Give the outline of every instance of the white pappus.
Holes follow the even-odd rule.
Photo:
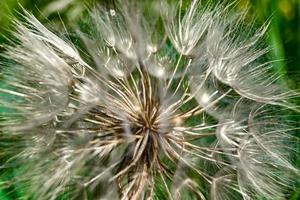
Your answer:
[[[84,25],[74,31],[76,42],[64,38],[46,28],[31,14],[25,11],[22,20],[15,21],[14,41],[4,46],[6,50],[2,54],[0,96],[1,113],[0,117],[0,151],[2,169],[14,171],[14,177],[9,180],[1,179],[0,187],[18,188],[23,192],[19,199],[53,200],[58,199],[149,199],[177,199],[246,200],[262,198],[271,199],[285,199],[286,192],[299,177],[299,170],[292,165],[291,156],[294,151],[293,146],[299,140],[292,135],[296,128],[285,113],[297,112],[298,108],[291,101],[299,95],[284,85],[272,62],[263,60],[268,51],[260,45],[267,30],[268,23],[253,32],[244,22],[245,14],[234,11],[235,3],[206,4],[193,0],[185,9],[182,1],[172,4],[165,1],[147,1],[143,2],[126,0],[109,5],[97,6],[89,11],[89,16]]]

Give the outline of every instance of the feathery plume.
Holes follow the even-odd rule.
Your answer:
[[[10,180],[1,179],[1,187],[16,188],[23,192],[17,199],[131,199],[202,199],[223,200],[264,198],[269,199],[285,199],[285,194],[299,175],[299,171],[291,163],[291,156],[296,139],[292,134],[296,129],[284,114],[298,109],[290,102],[297,94],[289,90],[279,81],[280,77],[270,62],[261,61],[268,51],[260,46],[267,29],[267,23],[254,32],[245,32],[244,13],[232,14],[234,4],[204,5],[197,0],[193,0],[186,10],[182,10],[182,1],[175,5],[165,2],[118,2],[113,6],[99,6],[89,12],[89,19],[82,29],[76,30],[77,44],[50,31],[32,15],[24,11],[23,21],[16,21],[15,41],[5,46],[6,50],[2,55],[1,71],[0,104],[2,108],[0,124],[1,130],[0,141],[2,168],[14,175]]]

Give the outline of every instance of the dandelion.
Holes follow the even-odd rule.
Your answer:
[[[100,6],[90,11],[90,16],[83,29],[76,29],[76,44],[50,31],[32,15],[24,11],[23,21],[16,21],[15,39],[2,55],[1,72],[0,104],[2,108],[0,125],[1,129],[1,167],[15,174],[13,178],[1,181],[1,187],[16,188],[23,192],[18,199],[160,199],[210,199],[214,200],[255,199],[261,197],[268,199],[285,199],[285,195],[299,175],[299,171],[290,163],[293,146],[297,139],[291,133],[297,129],[281,114],[298,110],[290,101],[298,96],[289,90],[281,83],[272,62],[262,62],[267,50],[259,47],[267,28],[267,24],[252,33],[241,30],[248,27],[243,23],[244,13],[232,15],[233,5],[222,4],[206,6],[194,0],[184,12],[181,1],[174,6],[164,2],[118,2],[114,5]]]

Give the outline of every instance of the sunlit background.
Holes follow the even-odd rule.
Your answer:
[[[250,6],[248,15],[249,20],[255,19],[255,24],[260,25],[269,20],[271,21],[266,41],[271,50],[269,57],[277,61],[275,64],[280,71],[285,80],[291,88],[300,90],[300,12],[300,0],[240,0],[236,9],[243,9],[246,5]],[[18,16],[18,11],[21,11],[23,7],[36,15],[38,19],[48,26],[52,26],[55,24],[61,24],[62,21],[67,24],[71,24],[77,20],[81,15],[82,11],[95,2],[95,0],[0,0],[0,51],[2,51],[1,45],[7,42],[10,36],[10,32],[13,28],[12,19],[13,21],[14,16]],[[294,191],[291,191],[290,200],[300,200],[300,185],[296,186]],[[2,191],[0,185],[0,200],[9,200],[8,196],[6,195],[7,191]],[[300,156],[294,159],[298,166],[300,166]],[[187,4],[190,0],[186,0]]]

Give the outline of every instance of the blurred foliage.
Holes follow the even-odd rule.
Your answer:
[[[271,20],[270,26],[267,37],[267,42],[271,49],[270,53],[271,58],[277,60],[276,65],[290,87],[294,89],[300,90],[300,6],[300,0],[240,0],[237,9],[241,9],[250,4],[249,14],[249,19],[255,19],[255,23],[259,25],[269,20]],[[1,50],[1,44],[5,43],[10,36],[10,32],[13,28],[13,17],[18,15],[18,11],[20,11],[24,8],[32,13],[45,24],[47,24],[51,26],[56,23],[59,24],[62,22],[69,24],[75,21],[81,16],[83,10],[95,3],[96,0],[0,0],[0,52]],[[297,185],[290,196],[290,200],[300,200],[300,185]],[[6,195],[6,191],[1,190],[1,185],[0,188],[0,200],[10,200]],[[300,156],[298,156],[294,160],[300,168]],[[112,0],[103,0],[101,1],[108,2]],[[187,6],[189,0],[185,0]]]

